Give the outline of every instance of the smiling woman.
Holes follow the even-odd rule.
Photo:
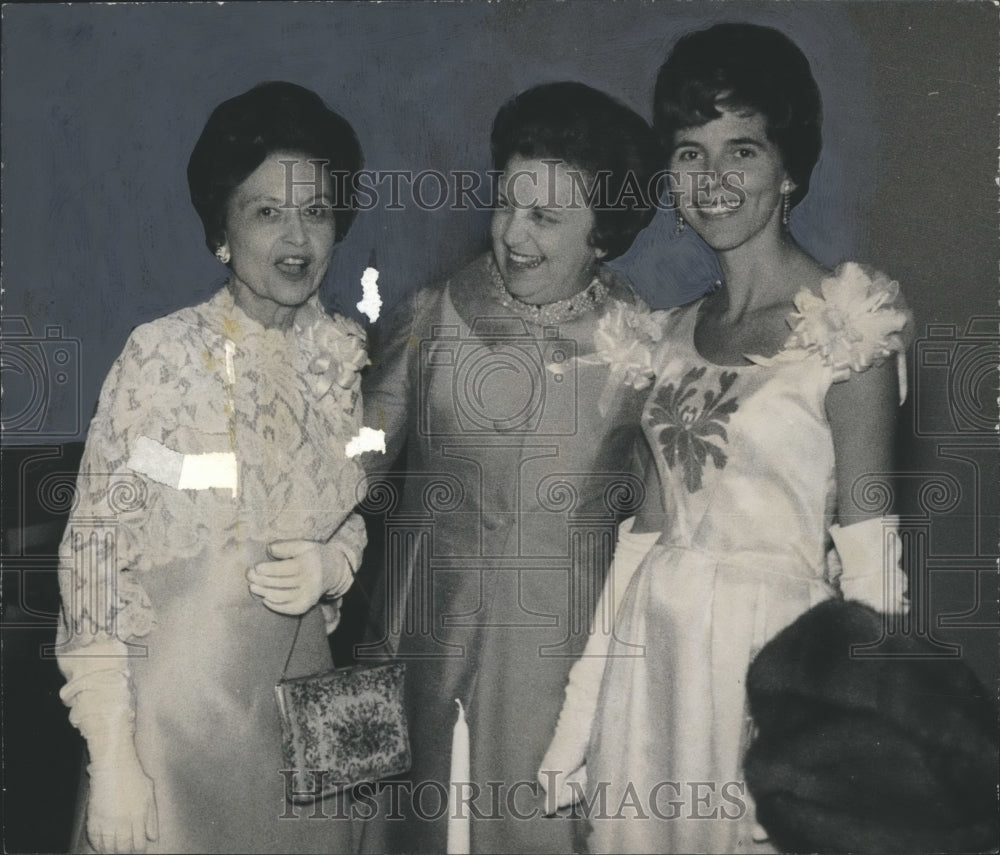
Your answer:
[[[620,602],[615,636],[596,655],[607,654],[602,673],[575,666],[557,736],[551,768],[587,783],[569,797],[620,804],[631,793],[638,804],[668,781],[739,793],[743,800],[737,812],[693,792],[676,813],[637,817],[635,804],[615,814],[592,812],[590,852],[777,852],[756,820],[741,766],[753,727],[743,687],[748,664],[769,639],[811,607],[831,597],[854,598],[890,615],[907,611],[906,582],[893,547],[897,520],[861,508],[852,488],[864,474],[891,472],[896,405],[906,387],[897,387],[897,354],[904,350],[910,321],[895,281],[851,262],[829,272],[801,248],[787,229],[787,209],[805,194],[819,151],[820,98],[803,52],[778,30],[747,24],[722,24],[681,38],[660,70],[654,101],[654,123],[682,186],[699,190],[682,198],[678,213],[715,251],[725,278],[712,294],[665,314],[662,345],[652,358],[656,381],[641,420],[655,458],[663,504],[670,512],[661,534],[637,567]]]
[[[494,257],[507,290],[518,299],[530,304],[543,304],[571,298],[585,289],[594,276],[598,260],[606,257],[606,250],[592,245],[590,241],[595,222],[593,210],[580,201],[580,178],[590,177],[563,162],[545,161],[514,156],[508,163],[501,178],[500,204],[493,217],[491,231]]]
[[[310,91],[289,83],[267,83],[225,102],[211,115],[188,163],[189,187],[210,248],[231,273],[226,286],[202,305],[186,308],[135,329],[105,383],[80,466],[77,504],[65,531],[60,574],[63,607],[58,659],[68,684],[60,692],[87,743],[90,761],[84,797],[86,838],[99,851],[227,852],[346,851],[352,844],[344,826],[284,821],[285,785],[274,685],[281,676],[314,673],[331,666],[327,636],[337,611],[319,600],[337,600],[349,587],[366,541],[363,522],[352,513],[360,470],[344,448],[360,427],[358,367],[366,360],[363,332],[350,320],[325,314],[316,296],[337,240],[345,236],[354,215],[349,199],[341,208],[331,203],[331,169],[353,173],[361,167],[361,149],[349,124]],[[94,556],[90,551],[94,518],[112,521]],[[86,846],[81,827],[73,852]]]
[[[629,471],[642,394],[621,381],[626,367],[608,354],[608,330],[648,312],[626,281],[601,263],[623,253],[653,214],[649,200],[636,197],[633,205],[614,206],[629,178],[645,189],[658,164],[652,131],[640,116],[602,92],[574,82],[540,85],[511,99],[496,115],[491,139],[494,166],[503,173],[492,225],[492,249],[440,284],[422,289],[403,305],[375,349],[365,388],[366,423],[385,428],[389,465],[406,446],[406,479],[399,505],[405,543],[385,570],[379,618],[390,633],[402,628],[397,648],[407,663],[406,697],[413,754],[411,793],[381,812],[371,851],[443,852],[448,844],[445,812],[433,814],[419,797],[430,785],[446,793],[451,771],[466,768],[451,783],[474,795],[469,839],[474,852],[579,852],[581,824],[568,817],[548,819],[536,773],[557,715],[568,668],[583,646],[621,512],[642,498]],[[452,741],[458,699],[467,716],[468,738],[460,720]]]
[[[731,250],[752,239],[772,222],[781,221],[784,211],[783,198],[791,193],[795,185],[788,176],[777,145],[769,139],[765,118],[757,112],[746,116],[725,109],[719,119],[698,127],[684,129],[678,138],[671,161],[671,170],[679,177],[681,187],[694,188],[694,192],[680,194],[678,215],[691,223],[705,242],[715,251]],[[708,178],[708,182],[699,182],[699,178]]]

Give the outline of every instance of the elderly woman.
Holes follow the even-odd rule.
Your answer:
[[[646,310],[627,283],[601,264],[625,252],[653,213],[646,192],[656,165],[655,142],[645,120],[615,100],[583,84],[564,82],[530,88],[503,106],[495,120],[491,138],[494,167],[502,173],[491,231],[492,248],[440,284],[417,291],[398,314],[365,380],[365,423],[387,430],[388,461],[405,445],[406,473],[399,503],[387,518],[389,562],[384,595],[386,644],[407,662],[406,696],[414,761],[408,781],[396,787],[400,808],[382,819],[387,851],[444,852],[449,812],[455,848],[469,835],[473,852],[570,852],[578,846],[572,819],[545,820],[543,793],[534,778],[560,706],[565,676],[585,640],[620,516],[639,500],[630,470],[642,395],[624,380],[644,381],[612,352],[616,329],[641,321]],[[449,810],[440,809],[450,777],[465,787]],[[391,485],[375,480],[371,496],[386,495]]]
[[[316,296],[336,244],[346,235],[355,213],[350,199],[336,199],[331,172],[354,174],[362,165],[362,152],[351,126],[310,91],[289,83],[265,83],[223,103],[212,113],[189,159],[188,183],[210,249],[229,270],[226,285],[207,301],[136,328],[108,376],[91,426],[78,480],[78,500],[65,533],[60,578],[64,610],[57,658],[68,681],[61,694],[89,749],[86,829],[90,844],[99,851],[246,852],[330,851],[350,848],[346,828],[287,819],[275,685],[287,665],[291,674],[311,673],[331,665],[321,598],[343,595],[366,542],[362,523],[351,511],[360,471],[344,447],[360,426],[357,367],[365,359],[363,334],[353,322],[325,313]]]
[[[725,279],[712,294],[665,314],[662,345],[652,358],[656,381],[641,418],[660,476],[667,524],[625,589],[603,674],[584,691],[583,665],[573,672],[564,718],[543,769],[574,773],[585,760],[588,802],[608,805],[592,814],[591,852],[715,852],[773,851],[756,824],[741,765],[752,728],[744,685],[749,662],[765,643],[812,606],[831,597],[860,600],[885,613],[906,610],[905,581],[893,550],[895,521],[862,505],[861,479],[891,471],[897,405],[904,391],[898,371],[910,322],[895,281],[852,262],[828,271],[799,246],[788,229],[789,212],[806,194],[820,150],[820,94],[801,49],[777,30],[748,24],[722,24],[681,38],[660,70],[654,97],[654,123],[679,184],[677,216],[716,252]],[[600,685],[592,731],[582,694],[594,698]]]

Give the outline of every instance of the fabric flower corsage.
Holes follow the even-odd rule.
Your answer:
[[[624,384],[638,391],[650,387],[654,378],[652,359],[654,345],[663,337],[660,319],[662,312],[653,312],[644,304],[630,306],[616,300],[598,323],[595,333],[595,353],[578,357],[574,361],[581,364],[594,365],[607,364],[610,368],[610,373],[598,400],[598,411],[602,416],[606,416],[617,390]],[[565,369],[564,365],[548,365],[549,372],[558,373]]]
[[[331,316],[320,310],[320,315],[299,331],[304,350],[310,357],[307,367],[310,383],[318,399],[326,395],[334,384],[346,390],[352,389],[359,380],[359,372],[368,362],[366,335],[357,323],[341,316]]]
[[[901,307],[899,284],[878,271],[870,274],[860,264],[849,262],[839,268],[836,275],[822,280],[820,297],[804,288],[794,298],[796,310],[790,320],[792,332],[785,347],[818,353],[826,363],[833,368],[835,381],[845,379],[853,372],[861,372],[894,354],[903,354],[906,346],[902,333],[911,320],[908,311]],[[901,400],[905,398],[905,365],[901,362],[900,383]]]

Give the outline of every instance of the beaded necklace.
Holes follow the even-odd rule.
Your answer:
[[[535,305],[524,302],[509,292],[496,265],[491,265],[491,279],[494,286],[496,299],[506,308],[516,315],[538,326],[555,325],[576,319],[600,307],[606,300],[609,294],[607,286],[596,276],[587,287],[570,298],[539,305]]]

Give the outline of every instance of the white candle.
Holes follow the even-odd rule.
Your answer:
[[[457,718],[453,729],[450,774],[448,823],[447,832],[447,855],[469,855],[471,847],[471,812],[468,805],[462,803],[462,789],[467,789],[471,779],[470,770],[470,748],[469,731],[463,706],[460,700],[456,699],[458,709]]]

